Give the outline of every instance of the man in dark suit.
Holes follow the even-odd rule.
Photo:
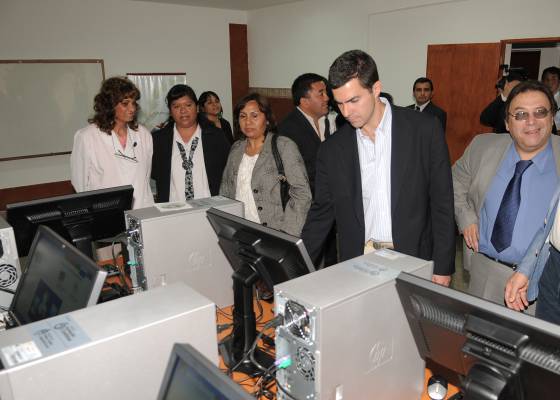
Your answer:
[[[228,157],[230,145],[222,131],[214,126],[204,125],[199,124],[197,118],[197,96],[191,87],[182,84],[173,86],[167,95],[166,100],[170,113],[170,119],[164,127],[152,133],[153,143],[153,151],[151,177],[156,181],[156,202],[181,201],[187,200],[185,163],[190,163],[190,168],[191,198],[200,198],[218,195],[222,176]]]
[[[296,78],[291,87],[293,103],[297,107],[281,121],[278,126],[278,130],[280,134],[288,137],[296,143],[303,158],[310,183],[312,194],[314,189],[315,166],[316,156],[319,146],[335,129],[330,127],[330,123],[327,117],[329,99],[327,91],[326,79],[318,74],[310,73],[306,73]]]
[[[278,126],[279,133],[290,138],[296,143],[304,161],[310,185],[312,196],[314,192],[316,155],[320,144],[336,130],[335,126],[331,126],[328,116],[329,108],[329,100],[326,78],[314,73],[306,73],[297,77],[294,81],[291,88],[293,102],[296,107]],[[324,266],[336,264],[338,260],[336,249],[336,229],[333,227],[325,243]]]
[[[389,104],[386,100],[380,97],[381,87],[375,62],[368,54],[359,50],[343,53],[330,67],[329,78],[335,100],[342,114],[351,125],[345,125],[320,147],[317,157],[315,191],[315,196],[302,233],[302,237],[311,257],[315,258],[332,224],[336,222],[338,233],[340,260],[346,260],[380,248],[391,248],[406,254],[434,261],[433,281],[448,286],[454,269],[455,236],[452,179],[448,152],[441,124],[433,116]]]
[[[410,108],[433,115],[439,119],[445,133],[447,115],[445,111],[436,105],[431,101],[433,96],[433,82],[429,79],[425,77],[420,77],[414,82],[413,89],[413,96],[415,99],[415,103],[407,107]]]

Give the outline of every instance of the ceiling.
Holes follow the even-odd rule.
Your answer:
[[[132,0],[135,1],[143,1],[157,3],[163,3],[184,5],[200,7],[240,10],[252,10],[269,7],[282,4],[304,1],[305,0]]]

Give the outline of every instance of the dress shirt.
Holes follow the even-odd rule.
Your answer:
[[[426,107],[430,102],[430,100],[427,101],[427,102],[421,105],[416,104],[414,105],[420,109],[417,111],[423,112]]]
[[[324,141],[325,139],[324,133],[325,129],[325,120],[327,116],[324,116],[320,117],[318,121],[319,125],[319,132],[317,132],[317,128],[315,124],[314,119],[308,115],[298,107],[297,106],[298,111],[300,111],[304,117],[308,120],[310,124],[313,128],[319,137],[321,141]],[[329,122],[329,133],[333,133],[336,129],[336,125]]]
[[[362,188],[362,197],[364,213],[365,231],[364,243],[371,239],[377,241],[392,242],[391,194],[391,153],[392,113],[390,104],[385,98],[379,98],[385,105],[384,114],[375,131],[375,142],[362,133],[361,129],[356,129]]]
[[[260,220],[253,194],[253,190],[251,185],[254,167],[259,156],[259,154],[257,154],[250,156],[244,153],[239,166],[237,178],[235,199],[241,201],[244,205],[245,220],[246,219],[260,224]]]
[[[76,132],[70,161],[71,167],[71,181],[74,188],[77,192],[87,191],[126,185],[132,185],[134,189],[133,200],[133,208],[147,207],[154,204],[153,197],[149,184],[150,180],[151,163],[153,148],[151,136],[147,129],[140,125],[136,131],[128,128],[126,146],[122,146],[115,132],[108,134],[101,131],[95,124],[91,124]]]
[[[183,167],[183,161],[176,142],[180,142],[184,146],[187,157],[189,156],[192,142],[195,137],[199,138],[197,147],[193,155],[193,166],[192,171],[194,199],[206,198],[211,196],[207,178],[204,157],[203,146],[201,138],[201,128],[199,123],[195,132],[188,142],[184,142],[175,125],[173,130],[174,132],[171,168],[170,191],[169,202],[180,201],[185,202],[185,170]]]
[[[481,210],[479,226],[480,232],[479,251],[487,255],[505,262],[516,264],[520,263],[538,228],[542,225],[547,212],[550,201],[558,184],[558,177],[556,171],[556,164],[550,139],[548,145],[532,159],[533,163],[523,174],[521,189],[521,201],[514,228],[511,245],[500,253],[497,252],[491,242],[491,236],[498,211],[505,191],[514,173],[516,164],[520,159],[513,143],[508,151],[489,187]]]

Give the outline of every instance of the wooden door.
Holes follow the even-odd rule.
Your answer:
[[[481,125],[479,121],[480,113],[496,96],[495,85],[499,77],[499,68],[501,56],[501,43],[481,43],[479,44],[463,44],[429,45],[427,57],[427,70],[426,75],[434,82],[434,103],[444,109],[447,113],[446,139],[448,144],[452,164],[460,157],[474,136],[483,132],[491,132],[491,128]]]

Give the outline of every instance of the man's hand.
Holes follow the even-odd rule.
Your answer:
[[[450,284],[451,280],[451,276],[447,275],[437,275],[435,273],[432,277],[432,282],[433,282],[440,285],[448,287]]]
[[[509,279],[506,284],[504,297],[507,307],[517,311],[521,311],[526,309],[528,307],[529,303],[527,299],[527,294],[528,284],[529,280],[528,277],[519,272],[515,272]]]
[[[468,247],[478,253],[479,235],[478,224],[472,224],[468,226],[462,231],[467,247]]]

